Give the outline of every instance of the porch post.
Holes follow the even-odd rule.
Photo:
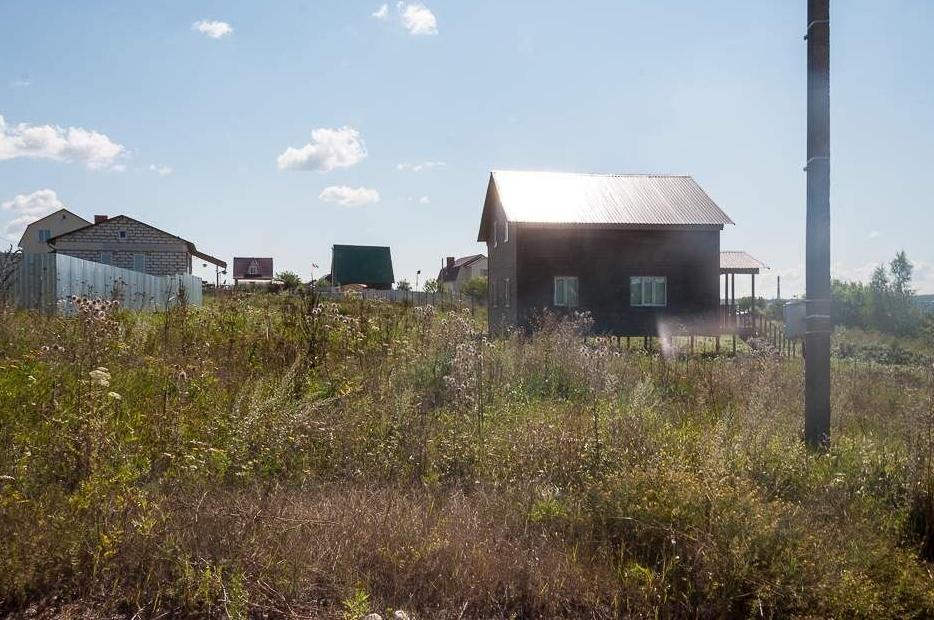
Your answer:
[[[756,321],[756,303],[755,280],[755,272],[751,276],[751,293],[752,297],[751,314],[753,333],[754,335],[757,334]]]

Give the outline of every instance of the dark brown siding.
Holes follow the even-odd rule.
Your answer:
[[[516,295],[517,275],[516,262],[518,245],[516,224],[509,224],[509,240],[505,241],[505,228],[507,224],[502,210],[497,202],[494,213],[497,222],[496,243],[491,240],[487,242],[488,268],[488,314],[490,333],[500,334],[517,323],[517,300]],[[510,289],[508,296],[505,288],[508,283]],[[510,301],[508,307],[506,304],[507,296]]]
[[[579,310],[592,313],[596,332],[623,335],[656,335],[659,331],[661,321],[666,320],[676,329],[679,325],[692,326],[696,333],[705,333],[711,326],[695,324],[714,321],[719,303],[719,230],[618,230],[518,225],[518,231],[510,231],[510,244],[515,239],[515,263],[510,266],[517,289],[513,297],[518,303],[518,313],[515,319],[520,326],[527,326],[530,318],[541,309],[562,310],[553,307],[553,277],[558,276],[577,276],[579,280]],[[662,308],[630,306],[630,280],[632,276],[667,276],[667,306]],[[494,273],[492,252],[503,247],[498,248],[491,248],[490,274]]]

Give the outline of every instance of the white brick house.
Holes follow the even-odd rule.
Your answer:
[[[95,223],[51,238],[49,242],[56,252],[86,260],[115,266],[158,276],[191,273],[193,256],[226,269],[226,262],[198,251],[193,243],[127,216],[122,215],[114,217],[95,216]]]

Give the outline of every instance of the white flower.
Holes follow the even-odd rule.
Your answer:
[[[112,391],[108,393],[109,397],[117,401],[118,401],[122,400],[122,396],[118,393]]]
[[[110,383],[111,376],[108,370],[104,367],[99,367],[88,374],[93,382],[102,387],[107,387]]]

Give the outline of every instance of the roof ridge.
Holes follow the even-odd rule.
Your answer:
[[[492,169],[490,174],[501,173],[549,174],[555,174],[579,176],[620,177],[654,177],[677,178],[694,178],[688,174],[666,173],[613,173],[591,172],[558,171],[540,170],[497,169]]]

